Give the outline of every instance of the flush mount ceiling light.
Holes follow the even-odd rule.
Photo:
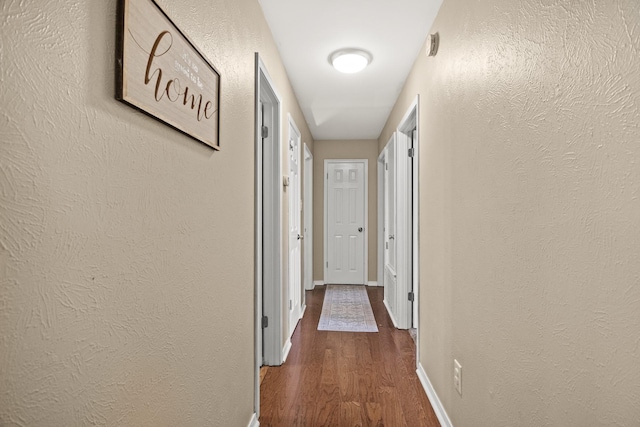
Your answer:
[[[370,53],[360,49],[340,49],[330,55],[329,60],[333,67],[339,71],[345,73],[356,73],[362,70],[368,66],[372,59],[372,57]]]

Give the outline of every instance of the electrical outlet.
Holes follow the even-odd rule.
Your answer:
[[[462,396],[462,368],[460,363],[455,359],[454,360],[454,385],[459,395]]]

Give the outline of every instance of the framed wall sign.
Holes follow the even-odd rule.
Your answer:
[[[154,0],[119,0],[117,43],[116,98],[138,109],[188,135],[218,150],[220,149],[219,135],[220,75],[218,71],[175,25]]]

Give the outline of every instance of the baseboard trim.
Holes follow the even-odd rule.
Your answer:
[[[416,372],[435,413],[442,427],[453,427],[453,425],[437,394],[424,369],[421,363],[419,363]]]
[[[325,284],[323,280],[315,280],[317,281],[313,281],[313,287],[315,288],[317,286],[323,286]]]
[[[284,346],[282,352],[282,363],[286,362],[286,360],[288,356],[292,346],[291,340],[289,339],[287,339],[287,341]]]
[[[378,285],[377,281],[368,281],[367,286],[375,287],[379,286]]]
[[[389,307],[386,299],[384,299],[383,302],[388,314],[391,319],[394,326],[395,327],[398,329],[401,329],[397,326],[398,324],[394,316],[393,315],[393,314]]]
[[[259,423],[256,412],[255,414],[254,412],[253,414],[250,421],[248,425],[248,427],[259,427],[260,424]]]

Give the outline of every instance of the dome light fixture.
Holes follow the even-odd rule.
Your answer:
[[[371,63],[372,57],[370,53],[361,49],[347,48],[349,49],[341,49],[334,52],[330,55],[329,60],[335,69],[343,73],[353,74],[361,71]]]

